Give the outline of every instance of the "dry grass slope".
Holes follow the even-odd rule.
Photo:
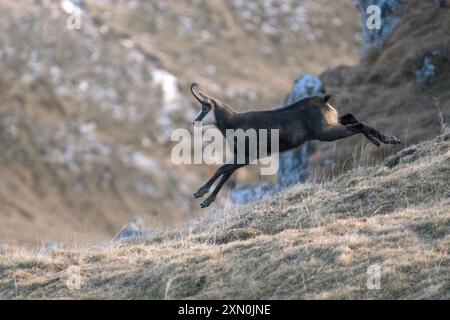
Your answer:
[[[191,193],[216,169],[211,166],[178,166],[170,161],[170,135],[175,128],[190,128],[199,107],[187,88],[192,81],[198,81],[204,90],[244,110],[278,105],[289,91],[293,81],[302,73],[311,72],[318,74],[329,66],[357,64],[361,40],[357,12],[351,0],[342,0],[337,3],[326,0],[289,1],[279,0],[261,2],[169,0],[160,1],[98,0],[71,1],[81,4],[82,17],[80,30],[66,28],[69,1],[1,0],[0,5],[0,191],[0,242],[18,245],[33,245],[38,241],[52,240],[67,243],[89,243],[109,238],[136,215],[141,215],[147,223],[173,226],[203,215]]]
[[[226,207],[222,211],[212,210],[206,218],[176,231],[155,234],[139,243],[107,244],[102,246],[80,249],[59,249],[43,253],[11,248],[0,249],[0,298],[99,298],[202,299],[211,298],[280,299],[315,298],[388,299],[450,299],[449,275],[450,221],[450,132],[431,140],[411,147],[375,166],[359,167],[323,184],[298,185],[275,197],[244,207]],[[71,265],[81,266],[81,290],[69,290],[64,283],[68,274],[64,271]],[[381,265],[381,290],[367,290],[366,283],[368,278],[367,269],[372,263]]]

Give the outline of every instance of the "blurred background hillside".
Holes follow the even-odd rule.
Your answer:
[[[449,10],[427,0],[383,1],[389,4],[383,12],[390,20],[389,30],[374,39],[362,30],[358,7],[371,1],[284,0],[242,1],[169,0],[165,1],[106,0],[1,0],[0,5],[0,243],[34,244],[50,240],[79,244],[111,238],[126,223],[139,215],[151,228],[161,228],[182,223],[203,214],[191,195],[215,168],[207,166],[174,166],[170,160],[170,134],[174,128],[190,128],[198,107],[189,93],[188,86],[193,81],[200,83],[202,89],[239,110],[274,108],[282,104],[296,79],[303,74],[314,74],[319,78],[341,112],[352,111],[362,120],[398,136],[408,144],[436,135],[439,130],[439,119],[433,98],[438,99],[445,114],[449,107]],[[329,173],[351,167],[355,150],[364,150],[368,159],[384,157],[393,150],[371,148],[358,136],[347,141],[316,145],[308,158],[308,167]],[[80,28],[67,28],[67,18],[73,14],[80,14]],[[249,183],[244,170],[236,179],[242,183]]]

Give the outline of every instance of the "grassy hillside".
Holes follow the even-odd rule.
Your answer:
[[[137,240],[133,243],[106,243],[94,247],[32,251],[8,247],[0,248],[0,298],[155,298],[160,299],[183,298],[271,298],[275,299],[318,298],[449,299],[450,197],[450,135],[448,131],[432,140],[412,146],[373,166],[360,166],[332,180],[317,184],[298,185],[277,196],[246,206],[226,207],[219,210],[210,210],[205,218],[172,232],[161,232],[154,230],[148,238]],[[381,265],[381,289],[370,290],[365,286],[369,276],[366,271],[370,265]],[[80,266],[81,289],[69,290],[65,284],[68,274],[65,270],[72,265]]]
[[[48,240],[87,244],[110,238],[135,216],[141,216],[147,224],[165,227],[176,226],[204,214],[192,193],[214,172],[215,166],[178,166],[169,161],[171,148],[170,134],[174,128],[190,128],[198,108],[187,88],[192,81],[200,82],[203,90],[241,111],[275,107],[283,101],[297,76],[308,72],[319,75],[329,93],[334,95],[332,102],[341,113],[350,112],[384,132],[398,136],[407,146],[434,137],[440,130],[433,97],[438,100],[445,116],[450,115],[450,48],[450,7],[437,8],[432,0],[407,0],[398,12],[399,24],[380,46],[373,47],[358,65],[358,50],[361,46],[361,26],[353,0],[331,1],[326,0],[216,1],[187,0],[153,1],[106,0],[102,1],[48,1],[2,0],[0,6],[0,243],[31,246]],[[310,166],[319,178],[347,170],[362,159],[355,159],[355,149],[368,162],[391,155],[397,148],[375,148],[359,136],[332,143],[314,143],[315,153],[309,158]],[[72,30],[65,26],[73,6],[82,12],[80,30]],[[259,176],[250,170],[241,169],[232,178],[241,183],[255,183]],[[433,71],[425,84],[417,81],[416,71],[428,72]]]
[[[144,1],[115,0],[51,1],[1,0],[0,5],[0,191],[0,243],[33,245],[38,241],[54,241],[88,243],[110,238],[122,226],[138,215],[151,225],[172,226],[203,214],[191,195],[215,168],[211,166],[177,166],[170,161],[170,134],[174,128],[190,128],[199,106],[194,103],[187,86],[193,81],[199,82],[203,89],[246,109],[275,106],[283,100],[295,79],[303,72],[320,73],[329,66],[357,64],[361,39],[357,12],[351,0],[330,3],[326,0],[289,1],[279,0],[249,3],[245,1],[196,1],[192,0]],[[75,10],[82,12],[80,30],[66,28],[67,17]]]

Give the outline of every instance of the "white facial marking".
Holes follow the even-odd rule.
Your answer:
[[[335,108],[328,103],[327,102],[327,106],[334,110],[337,110]]]

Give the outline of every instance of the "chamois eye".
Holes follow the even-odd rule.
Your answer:
[[[202,110],[206,112],[207,111],[210,109],[210,106],[206,104],[203,104],[202,109]]]

